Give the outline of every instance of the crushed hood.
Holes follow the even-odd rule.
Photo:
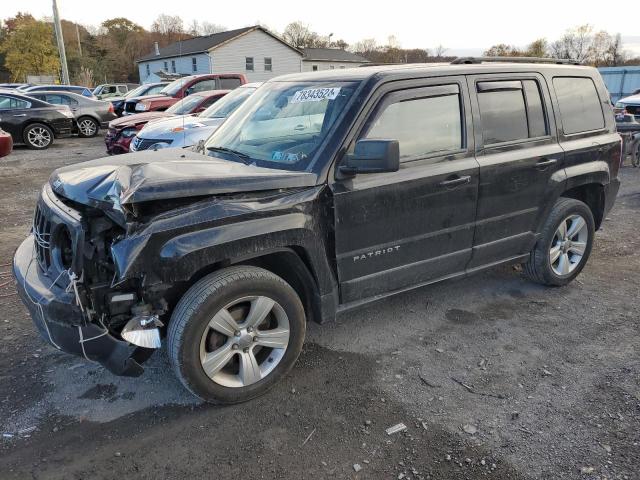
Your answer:
[[[138,113],[113,120],[108,124],[112,128],[121,129],[129,127],[133,127],[137,125],[149,122],[153,120],[164,118],[172,117],[172,114],[164,112],[154,111],[149,112]]]
[[[157,151],[146,151],[104,158],[61,168],[53,172],[49,181],[55,193],[75,202],[99,208],[119,223],[124,224],[123,205],[159,200],[278,189],[308,187],[316,185],[317,175],[307,172],[298,172],[265,168],[225,160],[185,150],[168,149]]]

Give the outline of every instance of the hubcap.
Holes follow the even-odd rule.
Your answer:
[[[28,139],[31,144],[38,147],[46,147],[51,141],[51,136],[49,131],[44,128],[40,127],[36,127],[28,131]]]
[[[85,119],[86,120],[81,121],[78,127],[81,133],[86,136],[90,136],[94,134],[96,130],[96,127],[93,121]]]
[[[288,318],[282,306],[267,296],[253,296],[241,298],[230,303],[216,313],[205,328],[200,343],[200,359],[202,367],[207,376],[217,384],[228,387],[243,387],[256,383],[270,374],[283,358],[289,341],[290,331]]]
[[[552,241],[549,256],[550,263],[554,273],[560,276],[566,276],[573,272],[581,262],[585,253],[588,237],[587,221],[581,216],[576,214],[568,217],[561,222],[556,231]]]

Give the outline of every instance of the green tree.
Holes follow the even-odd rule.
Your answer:
[[[36,20],[29,15],[20,14],[11,20],[10,26],[7,30],[0,46],[0,50],[4,55],[4,66],[10,73],[13,81],[26,81],[27,75],[57,75],[59,71],[59,59],[57,49],[53,41],[53,29],[51,24]]]

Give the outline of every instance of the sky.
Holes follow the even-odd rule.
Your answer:
[[[195,19],[223,25],[231,29],[260,23],[280,33],[288,23],[299,20],[321,35],[333,34],[332,40],[343,39],[349,43],[354,43],[364,38],[375,38],[380,44],[385,44],[389,36],[394,35],[403,48],[433,48],[441,44],[448,49],[447,54],[476,54],[497,43],[525,46],[536,38],[545,37],[550,40],[558,39],[566,29],[587,23],[613,34],[621,33],[626,49],[640,55],[640,33],[636,22],[625,21],[624,17],[601,1],[587,0],[538,0],[526,2],[489,0],[428,1],[402,0],[383,2],[351,0],[325,0],[306,4],[298,0],[243,0],[238,2],[191,0],[155,0],[151,1],[111,0],[95,3],[84,0],[57,0],[61,18],[83,24],[96,25],[109,18],[124,16],[148,29],[159,13],[181,16],[187,26]],[[36,17],[51,16],[52,0],[22,0],[16,3],[1,0],[0,18],[6,18],[20,11],[30,13]],[[242,8],[231,8],[235,4]]]

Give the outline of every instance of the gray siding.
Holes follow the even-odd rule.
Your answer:
[[[351,68],[358,67],[364,64],[351,62],[324,61],[303,60],[303,71],[308,72],[313,70],[313,66],[317,65],[317,70],[320,71],[325,70],[329,70],[332,66],[334,69],[347,68]]]
[[[213,60],[213,73],[245,73],[249,82],[262,81],[284,74],[301,72],[302,55],[264,32],[257,30],[235,38],[226,44],[213,49],[211,53]],[[254,71],[246,71],[246,57],[254,57]],[[264,71],[264,57],[272,58],[272,72]]]
[[[160,71],[172,72],[172,59],[176,63],[176,73],[189,74],[201,74],[210,73],[209,55],[205,54],[193,54],[182,57],[167,58],[142,62],[138,64],[140,79],[141,83],[146,83],[158,80],[153,74]],[[197,71],[193,72],[193,58],[196,58]],[[146,65],[149,65],[149,70],[152,78],[148,78]],[[165,61],[167,64],[167,70],[164,65]]]

